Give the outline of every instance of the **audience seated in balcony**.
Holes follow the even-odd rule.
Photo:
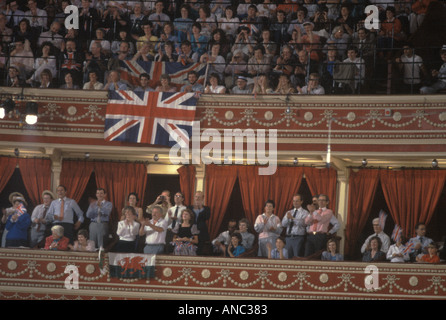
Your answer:
[[[254,55],[249,59],[248,64],[248,72],[250,77],[254,77],[260,74],[268,74],[271,70],[271,62],[270,55],[266,55],[264,46],[260,45],[257,45],[254,49]]]
[[[369,247],[370,249],[370,240],[374,237],[379,237],[381,241],[380,242],[380,250],[382,250],[386,254],[388,250],[390,245],[390,237],[386,234],[384,232],[379,222],[379,218],[376,218],[372,220],[372,224],[374,232],[374,233],[367,238],[361,248],[361,253],[364,253]]]
[[[190,15],[190,7],[187,3],[182,5],[181,6],[180,11],[181,17],[175,18],[173,22],[174,29],[177,35],[178,39],[180,43],[184,40],[187,40],[187,34],[191,32],[192,24],[195,22],[189,17]]]
[[[196,53],[197,55],[196,61],[198,61],[199,57],[206,52],[207,49],[208,39],[206,36],[201,33],[202,29],[201,25],[199,22],[195,22],[192,26],[191,30],[192,31],[187,34],[187,39],[185,39],[191,43],[191,48],[194,54]]]
[[[121,29],[119,32],[118,38],[111,43],[111,51],[112,55],[115,54],[119,54],[120,48],[120,46],[122,42],[126,42],[129,46],[129,50],[128,51],[129,55],[134,55],[135,53],[135,46],[133,42],[134,41],[126,29]]]
[[[53,75],[57,75],[57,62],[56,57],[54,54],[54,48],[51,42],[44,42],[41,46],[41,55],[35,59],[33,69],[34,71],[31,77],[27,81],[28,84],[32,85],[32,82],[38,81],[40,78],[40,73],[45,69],[49,69]]]
[[[84,83],[83,88],[85,90],[102,90],[104,86],[103,83],[99,82],[98,79],[98,75],[97,71],[93,70],[92,70],[88,72],[89,81]]]
[[[205,88],[204,93],[213,93],[222,94],[226,92],[226,87],[220,84],[220,80],[221,82],[219,75],[215,73],[212,73],[209,77],[209,83]]]
[[[150,92],[155,90],[149,85],[150,79],[150,75],[146,73],[142,73],[139,77],[140,85],[133,90],[136,92],[145,92],[147,91]]]
[[[64,251],[68,250],[69,240],[69,238],[65,237],[64,234],[64,228],[60,225],[54,225],[51,229],[51,233],[53,234],[46,238],[45,243],[45,245],[44,250]]]
[[[303,87],[297,86],[297,88],[298,94],[307,95],[321,95],[325,94],[325,90],[324,87],[319,84],[319,77],[320,77],[318,73],[311,73],[308,80],[308,84]]]
[[[403,235],[399,235],[396,240],[395,243],[390,246],[388,251],[386,255],[387,260],[390,260],[390,262],[395,263],[404,263],[410,260],[409,252],[405,249],[408,248],[404,244],[406,243],[406,239]]]
[[[167,74],[162,74],[160,78],[160,85],[155,88],[155,91],[160,92],[177,92],[177,88],[175,86],[171,85],[171,79],[169,75]]]
[[[331,239],[327,241],[327,247],[326,251],[323,251],[321,256],[321,260],[324,261],[343,261],[344,259],[343,255],[338,252],[336,240],[332,239]]]
[[[274,93],[274,90],[270,87],[269,82],[267,75],[263,74],[258,75],[260,76],[254,77],[254,84],[252,93],[255,95],[258,94],[270,94]]]
[[[76,84],[73,81],[73,77],[70,71],[65,74],[64,80],[64,84],[59,87],[62,89],[66,89],[77,90],[81,88]]]
[[[115,70],[111,70],[108,76],[107,82],[104,87],[104,90],[113,90],[111,91],[118,90],[127,90],[127,84],[121,81],[119,72]]]
[[[395,59],[395,61],[400,72],[402,78],[402,82],[401,87],[399,91],[402,93],[410,93],[419,92],[422,85],[422,81],[428,74],[421,57],[415,54],[414,49],[410,45],[406,44],[403,47],[403,54]]]
[[[250,94],[252,91],[252,86],[250,85],[248,85],[248,78],[242,76],[238,76],[237,80],[236,81],[236,86],[235,86],[231,89],[231,93],[234,94]]]
[[[198,82],[198,77],[199,79],[197,72],[193,71],[189,71],[188,74],[187,79],[188,83],[184,84],[179,91],[184,92],[197,92],[201,93],[205,90],[202,84]]]
[[[363,254],[362,261],[365,262],[375,262],[384,261],[386,258],[386,253],[382,251],[382,243],[381,239],[377,236],[373,236],[370,240],[368,245],[365,250]]]
[[[285,238],[279,237],[275,240],[275,247],[273,247],[272,243],[268,242],[266,245],[268,253],[267,257],[269,258],[267,259],[288,259],[288,250],[285,248],[286,242]]]
[[[428,252],[428,253],[421,256],[416,259],[417,262],[428,263],[438,263],[440,262],[440,258],[438,255],[438,249],[436,244],[434,243],[430,243],[427,248]]]
[[[20,73],[18,67],[14,66],[15,65],[10,65],[8,69],[8,73],[5,86],[10,87],[24,87],[28,86],[25,81],[25,79],[21,78]]]
[[[253,249],[255,238],[254,234],[250,233],[249,230],[250,225],[249,221],[245,218],[242,219],[238,221],[238,229],[233,232],[238,233],[242,236],[242,240],[241,243],[246,250],[251,250],[252,247]]]
[[[80,229],[77,233],[77,239],[72,246],[70,243],[68,246],[70,250],[74,251],[87,252],[91,252],[95,251],[95,243],[94,241],[89,239],[88,231],[85,229]]]
[[[227,230],[224,231],[219,234],[216,238],[212,240],[213,253],[217,255],[226,255],[227,249],[231,242],[231,238],[234,232],[236,231],[237,227],[237,222],[235,219],[231,219],[228,223]],[[240,240],[240,244],[242,242],[241,238]]]
[[[37,48],[41,48],[44,43],[50,43],[56,48],[57,48],[59,52],[61,49],[62,43],[64,39],[63,38],[59,33],[61,27],[59,22],[55,21],[54,20],[51,25],[49,30],[41,33],[38,39],[37,44]]]
[[[156,52],[155,50],[157,49],[159,38],[153,34],[153,25],[151,21],[147,21],[146,23],[142,24],[141,28],[142,28],[144,34],[137,39],[136,50],[140,51],[144,43],[148,41],[152,44],[150,54],[154,56]]]
[[[420,89],[420,93],[423,94],[432,94],[438,92],[438,91],[446,89],[446,45],[443,45],[442,49],[440,51],[440,55],[443,62],[443,63],[439,69],[440,70],[432,70],[431,72],[432,76],[434,79],[432,83],[428,86],[424,86]]]
[[[237,233],[233,233],[231,236],[231,240],[229,244],[228,243],[227,251],[226,251],[230,258],[231,257],[237,257],[243,254],[246,250],[242,244],[242,238],[241,234]]]
[[[122,42],[128,42],[129,54],[125,59],[137,61],[178,61],[185,65],[202,61],[200,57],[208,51],[204,59],[208,59],[211,54],[210,48],[216,43],[220,44],[219,56],[223,57],[222,67],[225,71],[225,84],[228,89],[234,88],[237,72],[233,74],[234,62],[233,57],[240,52],[252,76],[266,72],[275,88],[278,81],[278,71],[288,72],[277,68],[285,66],[282,52],[278,55],[279,43],[274,42],[274,31],[280,42],[280,46],[290,48],[293,59],[297,58],[298,52],[303,49],[308,52],[313,60],[321,63],[327,59],[329,46],[336,46],[341,62],[347,58],[347,48],[351,45],[358,47],[357,58],[364,58],[366,75],[371,81],[365,81],[364,89],[372,91],[384,87],[384,82],[374,81],[372,77],[386,79],[387,61],[382,61],[379,54],[375,59],[377,41],[374,37],[377,30],[365,30],[364,25],[364,1],[347,2],[340,5],[338,0],[320,1],[316,4],[310,0],[299,5],[291,1],[278,5],[272,4],[270,0],[254,5],[251,0],[231,6],[229,1],[210,3],[210,7],[198,2],[191,2],[177,7],[175,13],[172,6],[164,8],[164,2],[126,4],[118,1],[76,1],[79,8],[79,29],[65,29],[63,23],[66,16],[62,10],[71,3],[66,0],[43,8],[38,2],[36,11],[55,18],[49,26],[37,27],[40,16],[35,18],[25,17],[11,19],[11,10],[20,11],[17,1],[11,1],[4,15],[0,15],[0,28],[4,42],[27,38],[33,53],[47,39],[56,38],[54,42],[61,49],[60,70],[49,69],[62,84],[67,67],[74,70],[74,83],[82,87],[88,79],[88,73],[78,78],[78,64],[84,61],[83,56],[94,43],[101,42],[103,54],[117,53]],[[384,52],[395,56],[401,40],[415,33],[409,27],[410,22],[417,21],[417,14],[422,19],[424,10],[427,14],[428,0],[424,0],[413,5],[396,3],[395,6],[378,3],[382,16],[382,30],[387,29],[386,34],[380,33],[379,48],[383,59],[389,58]],[[261,45],[264,49],[263,55],[272,62],[264,67],[274,68],[276,74],[270,75],[268,70],[252,71],[260,66],[254,59],[256,45]],[[306,81],[297,82],[293,74],[298,63],[293,60],[288,71],[293,84],[303,87]],[[426,50],[416,51],[430,69],[434,64]],[[69,59],[66,53],[67,39],[75,41],[75,52]],[[319,71],[326,93],[345,93],[344,90],[327,90],[324,70]],[[191,43],[191,53],[186,49],[180,48],[180,57],[176,59],[177,50],[185,41]],[[440,46],[431,39],[423,37],[428,40],[426,47]],[[417,91],[420,83],[410,83],[411,92]],[[168,40],[173,47],[172,54],[165,48]],[[29,8],[22,6],[25,11],[35,6],[36,2],[32,0]],[[147,40],[152,46],[141,49]],[[5,54],[12,50],[3,47]],[[107,82],[100,74],[100,82]],[[216,72],[222,75],[217,68],[209,73]],[[160,40],[153,32],[159,33]],[[26,74],[27,80],[32,74]],[[428,20],[433,18],[426,14]],[[360,93],[367,92],[361,88]],[[313,29],[308,32],[304,28]],[[389,17],[383,17],[386,12]],[[97,34],[97,39],[92,38]]]
[[[33,70],[34,60],[34,56],[32,51],[28,40],[21,38],[17,38],[15,41],[15,47],[10,53],[10,59],[9,64],[17,67],[20,73],[21,78],[26,79],[30,76]]]

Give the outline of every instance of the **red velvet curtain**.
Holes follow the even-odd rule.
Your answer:
[[[403,228],[405,236],[410,237],[414,236],[415,225],[420,222],[429,223],[437,205],[445,183],[446,171],[442,170],[403,170],[399,171],[387,170],[383,170],[380,174],[381,182],[384,196],[394,222]]]
[[[379,170],[369,169],[361,169],[356,172],[350,169],[349,176],[348,207],[347,222],[345,236],[345,255],[353,254],[356,250],[357,242],[362,231],[368,219],[379,181]]]
[[[180,188],[184,195],[184,199],[185,205],[189,205],[193,204],[194,194],[195,194],[196,176],[196,170],[195,166],[191,165],[186,165],[181,167],[176,171],[179,173],[180,183]]]
[[[144,163],[130,163],[106,162],[96,161],[94,164],[96,183],[98,188],[104,188],[107,192],[107,199],[113,203],[113,209],[110,221],[111,225],[111,231],[116,226],[119,219],[122,208],[126,205],[127,197],[130,192],[135,192],[139,195],[144,195],[146,186],[147,176],[147,169]]]
[[[205,204],[210,207],[211,215],[208,224],[208,228],[211,240],[217,236],[227,208],[231,194],[237,178],[237,166],[227,166],[207,165],[205,170]]]
[[[286,214],[284,213],[293,207],[292,200],[293,196],[298,193],[302,180],[304,171],[304,167],[277,167],[277,170],[275,174],[270,176],[271,178],[271,192],[272,198],[275,202],[276,206],[275,213],[277,215],[281,218]]]
[[[241,193],[241,195],[245,216],[250,222],[252,226],[256,219],[256,217],[264,212],[264,205],[267,199],[273,199],[273,195],[271,191],[271,176],[258,174],[259,166],[237,166],[237,172]],[[276,213],[275,209],[274,213]]]
[[[320,169],[312,167],[304,167],[304,173],[306,177],[306,180],[312,195],[324,194],[328,195],[329,199],[329,203],[328,207],[333,210],[334,214],[337,215],[336,199],[337,191],[337,172],[332,168],[326,168]]]
[[[69,160],[63,160],[61,173],[60,176],[60,184],[65,186],[67,189],[67,193],[68,197],[72,198],[77,202],[79,202],[84,192],[94,168],[94,163],[89,161]]]
[[[5,187],[13,174],[17,164],[17,160],[16,158],[8,157],[0,157],[0,192],[2,192]]]
[[[44,190],[49,190],[51,187],[51,159],[33,158],[19,158],[18,160],[19,168],[25,187],[32,203],[33,203],[34,207],[43,202],[42,201],[41,195]]]

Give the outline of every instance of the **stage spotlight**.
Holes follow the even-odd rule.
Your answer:
[[[155,154],[153,159],[155,160],[153,161],[158,161],[159,159],[159,158],[158,154]]]
[[[90,157],[90,153],[89,152],[85,152],[84,156],[86,160],[87,158],[87,161]]]
[[[36,124],[38,120],[38,115],[37,117],[38,111],[38,104],[35,102],[27,102],[26,105],[26,113],[25,122],[30,125],[32,125]]]
[[[15,106],[15,102],[12,99],[8,98],[0,104],[0,119],[2,119],[9,113],[14,110]]]
[[[367,166],[368,162],[367,159],[363,159],[362,161],[362,165],[363,167]]]

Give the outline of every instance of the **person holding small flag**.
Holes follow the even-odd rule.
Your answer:
[[[31,219],[29,215],[25,206],[26,202],[24,198],[20,197],[16,197],[13,204],[16,211],[8,217],[5,228],[8,232],[6,236],[6,247],[28,247],[28,229],[31,224]]]

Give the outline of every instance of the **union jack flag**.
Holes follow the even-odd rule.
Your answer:
[[[118,141],[153,144],[157,145],[172,146],[177,143],[181,145],[189,145],[189,138],[192,133],[192,127],[195,117],[196,106],[198,99],[195,93],[142,92],[122,91],[110,91],[106,114],[104,134],[105,141]]]
[[[150,86],[154,88],[159,85],[159,81],[162,74],[168,74],[171,79],[171,85],[176,87],[178,91],[183,85],[187,83],[187,75],[189,71],[196,71],[198,74],[198,83],[204,84],[206,69],[206,64],[201,63],[189,64],[184,65],[178,62],[162,62],[140,61],[133,61],[128,60],[124,61],[120,61],[120,77],[122,81],[133,87],[139,86],[139,76],[144,73],[151,75]]]

